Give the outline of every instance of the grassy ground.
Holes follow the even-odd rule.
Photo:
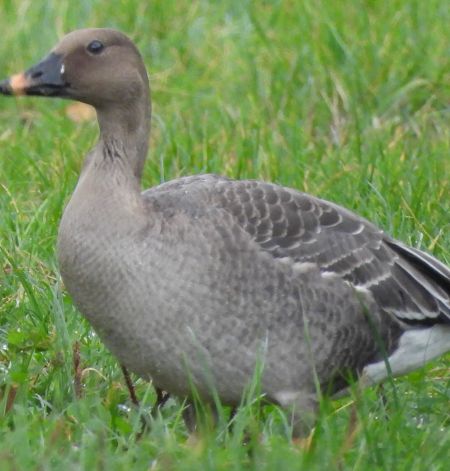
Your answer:
[[[144,178],[145,187],[186,174],[214,172],[240,178],[261,178],[305,190],[356,210],[405,242],[428,250],[450,264],[449,205],[450,142],[449,121],[450,86],[449,39],[450,10],[441,0],[341,1],[191,1],[52,1],[1,1],[0,72],[4,77],[31,64],[43,56],[63,33],[79,27],[106,26],[122,29],[136,40],[150,72],[154,106],[152,146]],[[181,404],[172,400],[153,423],[151,431],[138,440],[139,418],[155,397],[152,387],[134,377],[142,408],[133,410],[118,365],[76,311],[61,284],[55,260],[55,238],[60,214],[74,187],[83,157],[97,136],[96,122],[76,123],[67,118],[67,102],[31,99],[0,99],[0,470],[155,469],[167,470],[269,469],[447,470],[450,445],[450,402],[449,355],[423,370],[386,385],[383,392],[367,389],[357,401],[351,397],[338,402],[324,401],[310,452],[299,452],[290,445],[283,416],[275,407],[261,411],[250,403],[239,412],[232,433],[223,424],[206,432],[196,446],[186,446],[187,433],[180,418]],[[72,347],[76,340],[80,341],[83,390],[82,399],[75,399]],[[349,433],[351,403],[356,402],[358,428],[353,438]],[[245,427],[250,437],[248,445],[241,445]]]

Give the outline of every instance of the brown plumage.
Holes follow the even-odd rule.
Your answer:
[[[140,179],[147,152],[150,121],[150,103],[147,73],[136,47],[124,34],[111,30],[91,29],[76,31],[64,37],[47,58],[28,71],[0,84],[1,93],[53,96],[81,100],[96,107],[100,130],[99,141],[86,159],[77,187],[64,213],[58,236],[58,257],[63,280],[77,307],[86,316],[109,348],[126,367],[173,394],[190,397],[193,385],[206,402],[212,399],[214,390],[225,404],[238,405],[259,360],[262,364],[261,388],[267,398],[293,412],[294,434],[298,435],[317,405],[317,382],[324,392],[335,393],[344,389],[350,376],[361,376],[371,384],[387,377],[386,356],[393,374],[403,374],[450,350],[450,269],[431,256],[396,241],[364,219],[339,206],[291,189],[256,181],[236,181],[213,175],[186,177],[140,192]]]

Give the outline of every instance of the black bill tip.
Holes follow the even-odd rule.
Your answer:
[[[13,94],[10,83],[10,79],[6,79],[0,82],[0,94],[7,95],[11,95]]]
[[[21,95],[25,94],[26,79],[23,73],[19,73],[21,74],[16,74],[7,79],[0,82],[0,93],[4,95]]]
[[[4,95],[24,95],[47,96],[65,96],[65,90],[68,85],[63,78],[63,66],[62,57],[56,54],[51,53],[43,60],[26,71],[21,73],[16,74],[7,79],[0,82],[0,93]]]

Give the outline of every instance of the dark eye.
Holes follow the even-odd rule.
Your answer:
[[[87,51],[91,53],[92,54],[97,54],[101,53],[105,46],[104,45],[101,41],[97,40],[92,40],[87,47]]]

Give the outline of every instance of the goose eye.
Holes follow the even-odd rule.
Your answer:
[[[87,47],[87,51],[91,53],[92,54],[99,54],[103,50],[105,46],[104,45],[101,41],[97,40],[92,40]]]

